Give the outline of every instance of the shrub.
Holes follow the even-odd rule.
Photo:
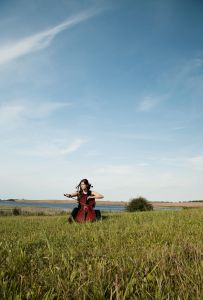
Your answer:
[[[136,198],[130,199],[130,201],[128,205],[127,206],[126,210],[130,212],[139,211],[149,211],[153,210],[153,206],[152,204],[148,202],[148,200],[142,197],[140,197]]]
[[[13,209],[13,215],[18,216],[16,215],[21,215],[21,209],[16,207]]]

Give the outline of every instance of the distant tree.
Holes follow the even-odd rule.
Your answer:
[[[130,199],[130,201],[127,206],[126,209],[126,210],[130,212],[139,211],[151,211],[153,210],[153,206],[152,204],[148,202],[148,200],[142,197],[137,197],[139,198],[134,198]]]

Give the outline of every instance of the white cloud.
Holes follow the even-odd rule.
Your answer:
[[[202,171],[203,169],[203,156],[201,155],[197,156],[189,157],[188,156],[186,157],[180,156],[182,157],[157,157],[151,158],[151,161],[158,161],[160,165],[166,166],[171,166],[179,168],[179,170],[183,169],[183,170],[187,169],[187,171],[189,171],[194,172],[198,170]]]
[[[106,136],[113,136],[113,138],[124,139],[135,140],[152,141],[172,141],[172,138],[170,136],[156,135],[141,133],[114,133],[108,132],[107,131]]]
[[[32,145],[34,146],[29,147],[29,149],[19,150],[19,153],[27,156],[31,156],[47,158],[54,157],[65,156],[75,152],[81,148],[81,146],[87,142],[85,139],[77,138],[76,138],[69,144],[67,142],[65,143],[69,145],[67,147],[64,147],[61,142],[52,141],[46,142],[38,142],[37,145]]]
[[[188,129],[188,126],[178,126],[173,128],[170,130],[176,131]]]
[[[196,98],[202,98],[202,84],[203,80],[202,76],[199,72],[203,65],[203,58],[194,58],[185,62],[179,63],[173,67],[174,68],[169,69],[160,76],[157,81],[158,85],[157,86],[157,91],[161,86],[161,89],[166,91],[162,94],[156,93],[155,97],[152,95],[148,95],[142,98],[138,106],[138,110],[142,112],[147,112],[151,111],[159,105],[164,102],[175,96],[176,98],[176,93],[180,94],[186,92],[193,95],[195,94]],[[192,119],[194,119],[194,114],[196,119],[202,117],[202,113],[198,111],[193,113]],[[196,100],[192,101],[195,102]]]
[[[68,107],[71,106],[71,103],[57,102],[42,102],[44,103],[34,104],[33,104],[27,107],[27,113],[29,118],[46,118],[57,110],[63,109]]]
[[[4,64],[9,62],[20,57],[28,54],[29,53],[35,52],[45,48],[49,46],[56,35],[65,30],[71,27],[88,19],[97,13],[95,12],[97,11],[86,11],[84,12],[79,14],[73,17],[68,19],[64,22],[48,30],[44,31],[38,33],[23,39],[13,42],[11,42],[6,45],[0,47],[0,64]]]
[[[112,175],[121,175],[123,176],[131,174],[131,173],[133,169],[130,165],[108,165],[104,166],[98,169],[97,172],[99,174],[105,174],[105,176]]]
[[[93,185],[95,190],[104,194],[106,200],[118,200],[126,201],[133,197],[136,197],[141,195],[145,197],[149,200],[170,201],[184,201],[198,199],[202,199],[203,188],[201,183],[202,177],[192,170],[188,172],[183,171],[179,173],[170,169],[158,170],[153,166],[147,168],[139,167],[133,163],[131,164],[103,165],[101,161],[96,165],[89,162],[84,162],[84,164],[77,164],[77,156],[75,162],[74,157],[66,163],[59,159],[45,160],[43,156],[40,164],[36,164],[35,159],[28,164],[24,158],[23,161],[14,159],[6,160],[0,157],[0,161],[1,169],[0,176],[2,188],[2,197],[7,198],[11,197],[15,198],[58,199],[62,198],[63,192],[71,192],[74,188],[81,178],[88,178]],[[30,178],[29,179],[25,187],[26,178]],[[60,145],[55,145],[58,150]]]
[[[146,97],[140,102],[139,106],[139,110],[142,111],[148,111],[150,110],[157,105],[159,101],[158,100],[158,99],[150,97]]]
[[[188,159],[189,164],[194,168],[199,170],[203,170],[203,156],[199,155],[201,156],[195,156]]]
[[[203,64],[203,59],[199,58],[195,58],[185,62],[182,66],[181,64],[177,70],[174,70],[174,73],[172,79],[175,85],[179,84],[179,83],[183,82],[191,76],[193,72],[195,72],[201,68]]]
[[[78,138],[76,139],[66,148],[60,151],[61,154],[64,155],[72,153],[76,151],[85,143],[86,143],[86,140]]]
[[[72,104],[70,103],[58,102],[43,102],[39,103],[39,102],[32,103],[19,101],[20,102],[17,101],[13,102],[1,104],[0,105],[0,122],[1,126],[6,125],[16,125],[16,123],[27,119],[43,119],[48,117],[57,110],[63,109],[68,107]]]
[[[87,156],[91,157],[95,157],[102,156],[102,153],[99,151],[94,149],[90,149],[92,150],[87,151]]]
[[[149,96],[147,96],[142,99],[142,100],[139,104],[139,110],[143,112],[147,112],[150,111],[160,103],[162,99]]]
[[[150,164],[145,162],[141,162],[143,163],[138,163],[137,166],[140,167],[146,167],[150,166]]]
[[[4,105],[0,105],[0,123],[1,125],[6,124],[11,122],[15,122],[19,120],[22,115],[25,111],[25,107],[23,105],[17,104],[7,105],[8,104]]]
[[[202,79],[202,75],[198,72],[202,70],[201,69],[203,65],[203,59],[201,58],[193,58],[186,61],[180,62],[179,62],[174,66],[173,67],[162,74],[159,80],[160,83],[162,88],[164,87],[170,95],[170,97],[176,96],[177,91],[179,94],[183,92],[183,93],[187,92],[188,93],[192,91],[193,93],[197,91],[202,91]]]

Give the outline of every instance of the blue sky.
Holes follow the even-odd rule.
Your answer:
[[[203,199],[203,60],[203,1],[161,0],[76,1],[56,0],[29,1],[25,0],[0,0],[0,193],[0,198],[53,199],[63,199],[63,192],[73,192],[81,178],[88,178],[93,185],[95,190],[104,194],[106,200],[119,200],[128,201],[131,197],[143,196],[152,201],[181,201]]]

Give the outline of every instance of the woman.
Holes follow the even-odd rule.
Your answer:
[[[70,194],[65,194],[63,195],[70,198],[73,197],[77,197],[77,199],[79,204],[77,208],[74,208],[72,212],[71,211],[71,215],[68,219],[68,223],[72,223],[76,216],[78,212],[81,207],[81,203],[85,205],[88,200],[88,204],[92,205],[94,208],[95,204],[95,199],[101,199],[105,197],[99,193],[95,191],[91,191],[91,185],[87,179],[82,179],[76,188],[77,190],[77,191]]]

